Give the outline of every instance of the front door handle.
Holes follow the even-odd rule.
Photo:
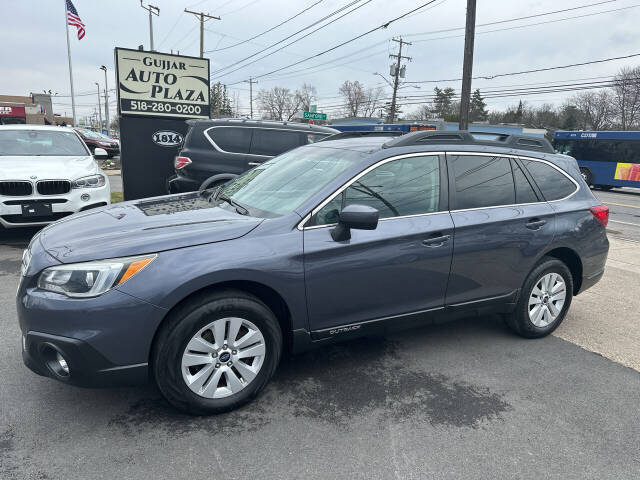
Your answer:
[[[248,162],[248,165],[251,166],[257,166],[262,164],[259,162]]]
[[[422,243],[424,246],[431,247],[439,247],[443,245],[450,239],[450,235],[442,235],[441,233],[437,233],[427,239],[423,240]]]
[[[546,224],[546,220],[541,220],[537,218],[534,218],[529,221],[526,225],[527,228],[533,230],[538,230],[543,226]]]

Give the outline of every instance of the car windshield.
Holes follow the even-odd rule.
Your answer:
[[[111,138],[101,133],[83,129],[82,130],[78,129],[78,132],[85,136],[85,137],[97,140],[111,140]]]
[[[365,157],[366,153],[328,148],[306,146],[282,154],[245,173],[224,187],[218,197],[228,197],[235,203],[247,209],[254,216],[274,217],[289,214],[301,205],[343,172]]]
[[[82,142],[74,132],[65,131],[45,130],[7,129],[9,130],[0,130],[0,155],[25,156],[84,156],[88,155],[87,151]]]

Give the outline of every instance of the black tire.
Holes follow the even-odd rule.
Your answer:
[[[180,305],[169,316],[158,333],[152,349],[151,360],[151,372],[160,391],[170,404],[185,412],[196,415],[207,415],[221,413],[235,409],[255,398],[273,376],[279,362],[282,350],[282,333],[275,315],[265,304],[252,295],[237,290],[226,290],[198,295]],[[198,331],[214,320],[226,317],[236,317],[248,320],[256,326],[264,337],[266,351],[262,365],[256,377],[240,391],[227,397],[215,399],[201,396],[192,391],[187,385],[182,375],[181,366],[182,355],[187,344]]]
[[[587,168],[583,167],[580,167],[580,172],[588,186],[592,186],[593,182],[593,175],[591,171]]]
[[[608,185],[597,185],[594,187],[604,191],[608,191],[613,189],[615,187]]]
[[[573,293],[573,278],[570,271],[564,262],[552,257],[543,257],[541,260],[531,272],[525,281],[518,300],[515,310],[511,313],[505,316],[506,323],[510,328],[518,334],[526,338],[537,338],[545,336],[554,331],[562,322],[571,304]],[[529,299],[534,288],[541,278],[549,273],[555,273],[561,276],[565,283],[566,293],[564,304],[559,314],[556,319],[544,327],[539,327],[533,324],[529,316]]]

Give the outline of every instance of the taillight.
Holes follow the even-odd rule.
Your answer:
[[[174,168],[177,170],[181,169],[188,165],[192,163],[192,161],[190,158],[182,156],[176,156],[174,160]]]
[[[599,206],[594,206],[590,208],[590,210],[594,217],[605,227],[607,226],[609,217],[609,208],[605,205],[597,205]]]

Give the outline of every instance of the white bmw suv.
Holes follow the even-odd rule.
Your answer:
[[[95,207],[104,206],[110,204],[110,189],[108,177],[99,167],[86,145],[73,129],[62,127],[27,125],[0,125],[0,226],[7,228],[46,225],[66,216]],[[107,157],[106,153],[97,148],[95,153],[96,158]]]

